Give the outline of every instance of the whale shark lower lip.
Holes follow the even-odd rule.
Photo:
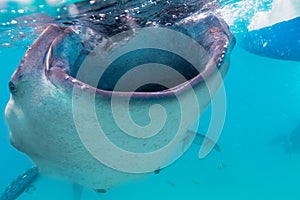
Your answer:
[[[199,117],[200,113],[210,102],[212,97],[216,92],[228,70],[230,54],[235,43],[235,40],[226,23],[218,16],[212,13],[204,14],[194,12],[194,14],[187,14],[180,19],[172,20],[171,25],[153,23],[151,27],[147,27],[132,16],[126,18],[126,24],[134,27],[129,30],[122,30],[115,34],[107,35],[113,26],[108,26],[106,30],[100,31],[92,26],[69,26],[49,25],[27,51],[11,79],[9,85],[11,92],[11,97],[5,111],[6,118],[10,128],[12,145],[29,156],[39,168],[42,173],[63,178],[87,187],[95,189],[107,189],[126,181],[154,171],[162,166],[173,152],[181,151],[182,141],[186,139],[186,132]],[[168,119],[155,137],[137,137],[128,134],[114,122],[111,99],[115,99],[117,111],[123,109],[126,105],[130,105],[130,116],[142,127],[149,122],[152,105],[163,105]],[[155,31],[162,35],[166,33],[195,42],[202,47],[202,53],[194,55],[190,45],[176,46],[177,42],[168,38],[167,43],[155,37],[158,44],[164,44],[159,50],[154,51],[152,42],[145,48],[137,48],[137,51],[129,51],[111,62],[103,72],[98,84],[93,81],[98,78],[97,70],[102,68],[103,62],[108,63],[106,59],[116,55],[121,48],[130,49],[130,42],[139,41]],[[154,152],[168,145],[172,147],[169,154],[158,154],[150,159],[141,159],[138,165],[122,156],[113,154],[111,149],[93,142],[93,138],[98,129],[97,120],[93,121],[95,115],[107,137],[119,148],[123,149],[122,153],[131,151],[135,155],[148,155],[147,152]],[[130,85],[137,79],[142,80],[153,77],[154,83],[162,81],[169,87],[163,87],[158,84],[150,84],[134,89]],[[135,69],[136,65],[144,66],[146,70],[132,71],[139,76],[128,77],[120,89],[113,90],[123,75]],[[204,65],[196,66],[196,70],[186,61],[175,55],[178,51],[192,60],[196,58]],[[166,65],[173,71],[177,72],[184,78],[180,79],[168,71],[153,70]],[[160,124],[163,113],[154,113],[154,125]],[[93,63],[86,64],[87,59],[98,58],[95,69]],[[139,61],[146,61],[151,64],[158,62],[163,63],[154,67]],[[162,47],[174,44],[176,48],[169,51]],[[128,112],[124,112],[120,117],[122,121],[126,121]],[[143,171],[134,171],[139,167],[143,167]],[[104,156],[108,156],[101,160],[96,156]],[[124,100],[130,96],[129,103]],[[83,65],[87,70],[82,72]],[[94,109],[96,113],[89,114]],[[144,134],[142,130],[136,133]],[[94,149],[99,155],[94,155]],[[106,141],[104,137],[100,142]],[[86,141],[90,143],[89,149]]]

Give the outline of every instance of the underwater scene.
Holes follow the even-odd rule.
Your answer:
[[[160,199],[217,200],[300,200],[300,0],[93,0],[88,1],[72,0],[0,0],[0,108],[1,112],[0,129],[0,200],[86,200]]]

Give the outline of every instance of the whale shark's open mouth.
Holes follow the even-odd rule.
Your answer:
[[[116,91],[116,85],[121,78],[127,73],[136,71],[139,66],[143,66],[145,70],[131,74],[131,76],[127,77],[128,81],[117,89],[117,91],[128,92],[132,92],[129,79],[132,83],[134,78],[137,79],[136,74],[145,78],[151,76],[151,83],[142,84],[139,88],[135,88],[135,92],[160,92],[177,86],[183,83],[194,78],[202,72],[205,66],[201,66],[197,69],[189,62],[180,56],[169,51],[151,48],[138,49],[124,54],[113,61],[107,66],[103,66],[102,60],[100,55],[95,66],[97,68],[104,68],[99,75],[99,80],[96,85],[91,83],[91,79],[97,79],[97,74],[92,73],[102,69],[91,69],[87,74],[80,76],[77,74],[83,65],[84,59],[87,59],[87,54],[83,53],[83,46],[79,42],[75,42],[71,35],[64,36],[66,37],[59,36],[52,44],[47,56],[47,70],[58,68],[66,73],[66,75],[76,79],[81,82],[95,87],[100,90],[111,91]],[[168,66],[170,72],[173,70],[180,74],[183,78],[174,77],[170,74],[165,73],[167,70],[160,69],[159,65],[164,66]],[[100,54],[108,54],[102,49],[100,50],[104,52],[97,52]],[[152,70],[156,70],[156,72],[151,72]],[[93,54],[93,52],[89,52],[89,54]],[[158,83],[165,83],[163,85]]]
[[[118,36],[118,42],[112,41],[114,39],[98,36],[100,38],[96,45],[94,41],[82,37],[82,33],[78,35],[76,28],[51,26],[55,29],[64,29],[62,34],[58,35],[49,48],[46,59],[46,70],[64,76],[64,81],[70,81],[82,87],[87,87],[94,88],[98,93],[125,92],[130,92],[139,93],[143,95],[157,93],[161,94],[184,90],[185,85],[189,84],[195,86],[223,66],[224,61],[228,56],[234,43],[230,35],[222,30],[223,23],[216,16],[204,16],[202,20],[204,24],[199,24],[193,29],[188,30],[184,26],[180,25],[181,29],[172,31],[190,38],[194,44],[196,42],[201,47],[201,51],[197,52],[191,48],[189,44],[180,43],[173,45],[171,50],[162,48],[153,48],[150,44],[148,48],[135,46],[133,50],[127,51],[117,56],[111,56],[123,46],[130,45],[130,41],[135,39],[136,32],[131,30],[122,37]],[[196,64],[191,62],[179,53],[183,52],[197,58]],[[213,20],[217,21],[205,30],[197,30],[201,27],[210,25],[205,21],[211,21]],[[133,80],[140,80],[137,87]],[[199,31],[199,35],[192,35],[194,31]],[[159,43],[159,40],[153,39],[153,43]],[[172,39],[167,39],[169,43],[173,43]],[[123,82],[119,82],[123,77]],[[178,51],[180,48],[185,50]],[[84,72],[81,67],[84,66]],[[94,49],[90,49],[92,45]],[[87,62],[88,58],[91,61]]]

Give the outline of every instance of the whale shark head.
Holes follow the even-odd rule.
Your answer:
[[[73,24],[69,26],[49,25],[27,51],[8,84],[11,94],[5,113],[10,130],[10,139],[12,145],[29,156],[37,165],[43,173],[64,178],[94,189],[109,188],[128,179],[162,168],[182,154],[181,142],[186,139],[186,133],[190,126],[198,119],[201,112],[211,100],[227,71],[229,64],[229,57],[235,41],[226,24],[221,18],[213,14],[203,14],[197,12],[163,24],[154,21],[146,25],[143,20],[133,15],[126,15],[123,22],[114,16],[115,24],[108,25]],[[103,10],[98,16],[105,18]],[[111,30],[113,26],[118,30]]]

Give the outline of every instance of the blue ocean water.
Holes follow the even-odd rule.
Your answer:
[[[104,194],[98,194],[88,189],[83,190],[82,199],[116,200],[123,199],[143,199],[147,200],[160,199],[200,199],[215,200],[219,199],[246,200],[250,199],[267,200],[300,200],[300,141],[291,141],[291,135],[300,134],[300,110],[300,62],[273,59],[252,54],[244,50],[239,44],[243,33],[232,24],[237,38],[237,44],[232,53],[230,69],[225,79],[225,85],[227,100],[226,122],[220,139],[218,142],[221,147],[221,153],[214,151],[205,159],[199,161],[198,156],[199,147],[195,144],[176,162],[156,175],[152,175],[140,180],[127,183],[112,189]],[[33,165],[28,157],[14,149],[9,143],[9,131],[2,113],[0,124],[0,191],[4,190],[7,184],[18,175]],[[63,181],[41,176],[33,186],[18,199],[72,199],[72,184]],[[0,89],[1,93],[0,108],[4,113],[5,106],[9,98],[8,82],[11,76],[25,52],[26,48],[19,45],[1,45],[0,50],[1,69]],[[209,108],[201,119],[199,132],[205,132],[209,119]]]

